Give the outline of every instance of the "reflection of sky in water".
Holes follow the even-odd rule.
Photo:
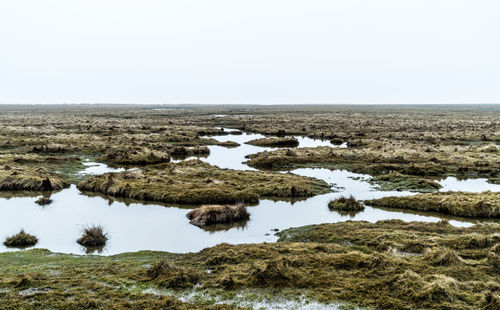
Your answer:
[[[242,163],[248,160],[244,156],[264,151],[270,151],[277,148],[255,146],[246,144],[244,143],[255,139],[265,138],[265,136],[260,134],[250,134],[244,133],[241,135],[232,135],[210,136],[213,138],[221,142],[232,141],[239,143],[241,146],[234,148],[229,148],[218,146],[209,146],[210,154],[207,158],[199,158],[202,160],[222,168],[242,170],[257,170]],[[327,140],[312,139],[308,137],[296,137],[299,142],[299,147],[317,147],[321,146],[340,147],[346,147],[345,143],[339,146],[333,145]],[[225,131],[231,131],[233,130],[225,128]]]
[[[455,191],[478,192],[488,191],[487,190],[496,192],[500,191],[500,185],[488,183],[486,178],[471,179],[459,180],[454,177],[448,177],[444,179],[437,182],[443,187],[439,191]]]
[[[97,175],[112,172],[121,172],[126,170],[123,168],[119,168],[115,169],[108,166],[106,164],[93,162],[86,162],[82,163],[86,168],[79,172],[79,174],[84,175]]]
[[[387,219],[399,219],[407,221],[438,221],[446,216],[421,213],[404,212],[367,207],[363,211],[353,215],[342,215],[327,208],[328,200],[341,196],[352,195],[358,199],[367,199],[398,195],[413,195],[408,192],[386,192],[373,190],[367,181],[371,176],[353,173],[343,170],[313,169],[294,169],[295,174],[321,179],[339,188],[339,192],[320,195],[292,203],[281,201],[261,200],[258,206],[248,207],[252,217],[243,228],[237,227],[224,231],[208,232],[190,224],[185,216],[189,209],[148,204],[133,203],[128,205],[117,201],[110,204],[106,199],[99,197],[89,197],[80,193],[75,186],[52,195],[53,202],[50,206],[41,207],[35,204],[36,197],[10,198],[0,198],[0,241],[17,232],[22,228],[40,238],[36,248],[46,248],[54,252],[83,253],[82,249],[76,242],[84,225],[95,224],[102,224],[110,235],[110,240],[102,255],[143,250],[154,250],[174,252],[192,252],[224,242],[235,244],[246,243],[272,242],[277,240],[272,229],[283,229],[311,224],[328,223],[350,220],[363,220],[371,222]],[[221,141],[234,141],[241,144],[239,148],[210,147],[212,154],[204,160],[223,168],[250,169],[242,163],[245,155],[261,151],[269,148],[251,146],[243,143],[263,136],[242,134],[216,137]],[[500,191],[499,185],[488,184],[485,179],[472,179],[458,182],[454,177],[440,181],[445,190],[483,191],[488,190]],[[116,171],[103,164],[87,163],[86,174]],[[476,221],[453,218],[449,221],[454,225],[466,226]],[[313,146],[323,145],[329,141],[307,140],[302,140],[302,145]],[[0,251],[9,250],[1,244]]]

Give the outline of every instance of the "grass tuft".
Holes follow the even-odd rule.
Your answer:
[[[45,197],[41,197],[35,201],[36,204],[41,205],[47,205],[52,203],[52,199]]]
[[[83,246],[89,247],[93,247],[104,246],[108,240],[109,239],[108,234],[104,232],[104,228],[101,226],[88,226],[83,229],[83,233],[81,237],[77,239],[77,243]]]
[[[214,224],[223,224],[237,222],[249,219],[250,215],[247,210],[243,203],[232,206],[224,205],[206,205],[199,208],[193,210],[188,213],[187,216],[190,221],[190,223],[196,226],[202,227]]]
[[[364,210],[364,204],[358,201],[351,195],[350,197],[342,197],[332,200],[328,203],[328,207],[332,210],[347,211],[360,211]]]
[[[35,236],[28,234],[22,229],[19,233],[8,238],[4,241],[4,245],[8,247],[26,247],[35,245],[38,241],[38,240]]]

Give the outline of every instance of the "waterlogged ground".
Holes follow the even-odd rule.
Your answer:
[[[40,238],[36,248],[45,248],[55,252],[74,253],[85,253],[85,249],[75,242],[84,226],[91,224],[99,224],[105,227],[110,236],[107,246],[98,253],[107,255],[144,250],[154,250],[180,253],[193,252],[224,242],[232,244],[270,242],[276,241],[275,231],[293,227],[323,223],[331,223],[349,220],[363,220],[371,222],[387,219],[400,219],[406,221],[436,222],[443,218],[448,219],[451,224],[458,226],[470,226],[475,220],[449,217],[436,214],[384,210],[367,206],[364,211],[354,214],[341,214],[328,209],[327,204],[330,199],[342,196],[351,195],[360,200],[400,195],[413,195],[409,192],[376,191],[368,182],[370,176],[339,170],[305,168],[291,171],[296,174],[321,179],[332,185],[333,192],[299,201],[281,201],[261,200],[258,205],[249,207],[251,218],[245,223],[230,227],[218,227],[216,231],[207,231],[191,225],[185,215],[191,210],[187,207],[142,203],[135,201],[126,201],[114,200],[97,195],[90,196],[81,192],[73,185],[68,189],[52,194],[53,203],[44,207],[35,204],[36,196],[28,197],[0,198],[0,241],[17,232],[22,228]],[[213,137],[219,141],[234,141],[240,143],[240,147],[230,148],[210,146],[210,156],[201,159],[219,167],[242,170],[254,170],[243,163],[246,155],[272,149],[245,144],[245,142],[263,137],[261,134],[245,134],[239,135],[226,135]],[[451,176],[439,182],[443,187],[441,191],[464,191],[479,192],[487,190],[500,191],[500,185],[489,184],[486,179],[457,180]],[[101,163],[85,162],[86,168],[79,173],[89,175],[117,171]],[[298,137],[300,147],[332,146],[329,141],[324,141]],[[0,251],[13,250],[1,245]]]

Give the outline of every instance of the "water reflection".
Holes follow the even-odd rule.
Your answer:
[[[24,228],[26,232],[38,236],[39,242],[35,247],[48,249],[55,252],[74,253],[89,253],[106,255],[143,250],[153,250],[183,253],[196,251],[225,242],[233,244],[269,242],[277,241],[274,231],[306,225],[337,222],[349,220],[362,220],[372,222],[389,219],[397,219],[408,221],[438,222],[443,218],[450,220],[451,224],[458,226],[472,225],[476,220],[418,211],[406,211],[367,207],[363,211],[356,213],[341,213],[329,210],[327,204],[331,199],[351,195],[360,200],[379,198],[386,196],[414,195],[415,193],[400,191],[377,191],[369,184],[370,176],[342,170],[316,169],[297,169],[291,172],[299,175],[318,178],[327,182],[337,191],[301,200],[277,201],[270,199],[262,199],[258,205],[249,207],[250,220],[229,226],[225,225],[211,227],[204,229],[191,225],[186,217],[192,206],[177,206],[170,204],[146,203],[133,200],[108,197],[98,194],[81,193],[74,185],[69,188],[49,195],[53,202],[44,209],[34,203],[40,193],[27,193],[30,195],[20,197],[18,192],[3,192],[0,201],[0,241]],[[226,135],[213,137],[220,141],[234,141],[240,143],[240,147],[232,148],[210,146],[211,154],[203,160],[223,168],[246,170],[253,170],[243,163],[246,155],[271,149],[244,144],[248,141],[263,137],[262,135],[244,133],[240,135]],[[104,248],[84,248],[76,243],[83,227],[90,224],[102,225],[109,234],[110,239]],[[445,190],[483,191],[487,190],[500,191],[500,186],[487,183],[485,179],[477,179],[460,181],[454,178],[447,178],[439,182]],[[87,167],[82,173],[89,174],[122,171],[99,163],[85,163]],[[331,142],[299,137],[299,147],[308,146],[322,146]],[[1,244],[0,251],[12,251]]]
[[[81,175],[97,175],[112,172],[122,172],[126,170],[123,168],[113,168],[103,163],[92,162],[88,161],[90,162],[83,162],[82,164],[87,167],[78,173]]]

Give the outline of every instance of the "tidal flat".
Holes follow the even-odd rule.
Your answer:
[[[498,221],[500,182],[500,105],[457,106],[187,106],[81,105],[48,106],[0,106],[0,273],[0,304],[7,309],[89,309],[129,308],[188,309],[429,309],[498,309],[500,305],[500,225]],[[228,211],[233,205],[244,204],[248,213],[241,222],[194,226],[187,217],[191,210],[216,204]],[[102,247],[86,247],[77,243],[85,228],[97,227],[106,239]],[[20,231],[38,241],[30,247],[9,248],[2,243]],[[357,208],[329,208],[329,202],[355,201]]]

